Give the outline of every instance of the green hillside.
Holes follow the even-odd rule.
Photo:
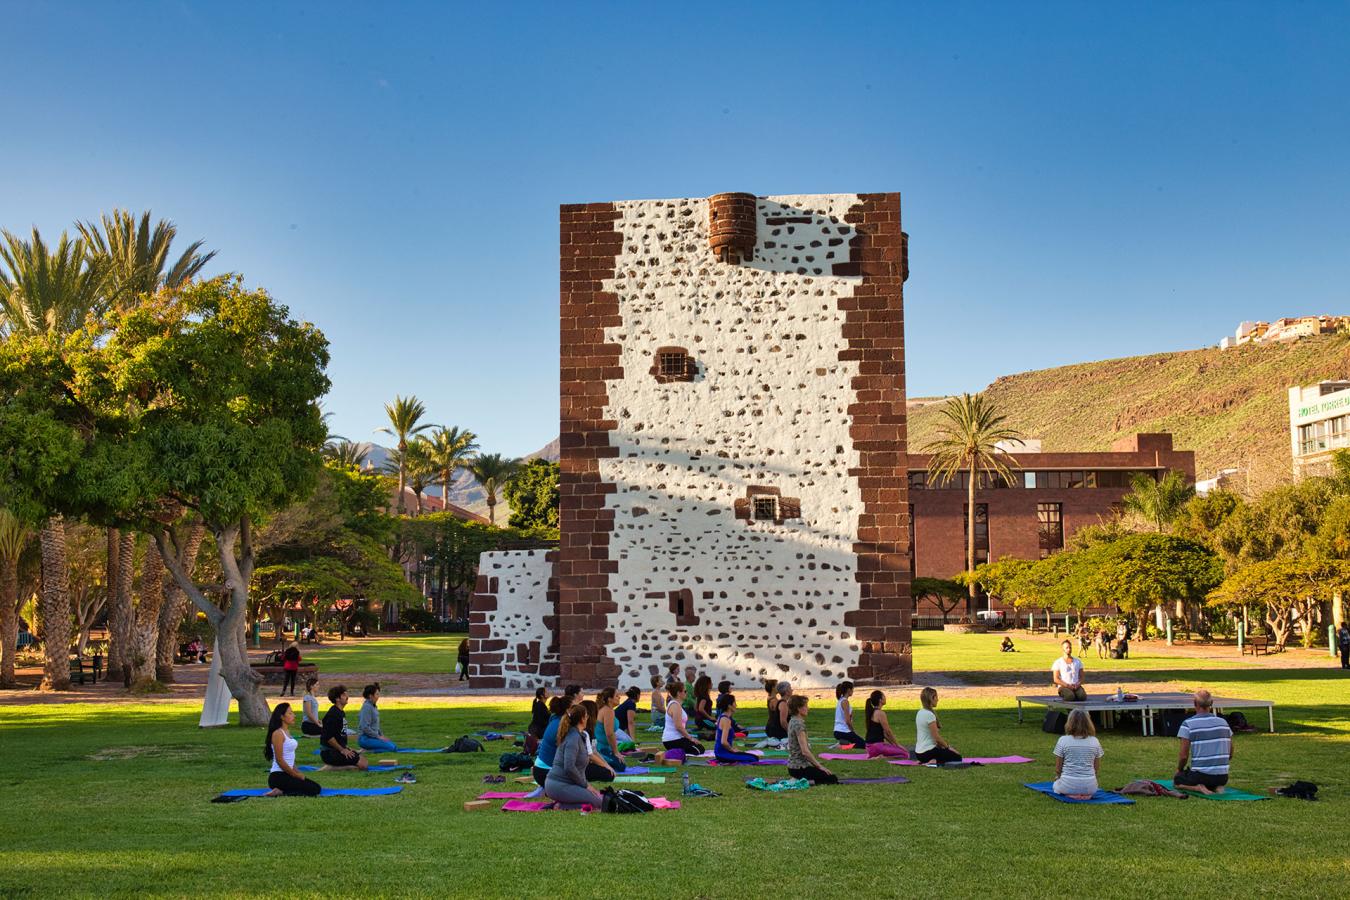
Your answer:
[[[1044,451],[1104,451],[1118,437],[1139,432],[1166,431],[1174,434],[1177,448],[1196,452],[1197,478],[1211,477],[1218,469],[1235,467],[1249,470],[1247,489],[1255,492],[1290,478],[1287,387],[1350,376],[1350,336],[1323,336],[1283,345],[1249,346],[1222,351],[1215,348],[1102,361],[1024,373],[1001,378],[988,387],[987,394],[1027,437],[1042,438]],[[932,436],[937,423],[935,404],[909,410],[909,447],[918,452]]]

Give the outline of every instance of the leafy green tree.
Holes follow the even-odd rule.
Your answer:
[[[54,361],[60,359],[66,336],[78,329],[99,306],[107,279],[106,270],[96,262],[86,261],[86,247],[80,239],[72,240],[63,232],[56,246],[50,250],[35,227],[29,241],[4,231],[0,237],[0,335],[9,341],[25,338],[47,338],[46,347],[30,345],[26,349],[53,354]],[[43,690],[69,689],[70,601],[67,586],[67,566],[63,516],[54,507],[50,493],[45,499],[33,492],[29,498],[45,508],[41,510],[42,586],[40,599],[45,625]],[[70,422],[59,423],[43,409],[28,408],[27,413],[35,418],[29,424],[42,434],[28,435],[25,443],[32,447],[34,438],[57,438],[47,427],[70,429]],[[54,393],[45,394],[47,400],[69,409],[71,404],[61,396],[63,385]],[[67,447],[79,442],[76,434],[57,439]],[[60,467],[60,458],[48,460],[45,468]],[[39,379],[47,389],[53,387],[51,379]],[[20,421],[23,413],[15,413],[10,422]]]
[[[94,354],[83,381],[106,420],[89,455],[90,465],[111,483],[86,477],[87,490],[102,492],[88,501],[107,503],[155,537],[160,556],[176,583],[206,616],[217,633],[222,674],[239,706],[241,724],[264,725],[269,712],[257,677],[247,662],[245,628],[255,556],[255,523],[309,493],[315,484],[327,431],[317,401],[329,389],[327,341],[315,327],[295,321],[263,291],[246,289],[238,278],[222,277],[161,293],[126,311],[115,312],[111,339]],[[223,580],[223,602],[214,602],[193,580],[177,550],[171,525],[181,519],[184,509],[199,518],[213,538]],[[127,395],[139,398],[135,410],[126,411],[121,402]]]
[[[1195,495],[1184,505],[1172,523],[1171,534],[1203,544],[1217,550],[1214,540],[1215,535],[1224,522],[1243,505],[1242,499],[1235,493],[1228,491],[1215,491],[1205,495]]]
[[[347,440],[327,441],[323,451],[325,459],[333,461],[343,466],[347,466],[359,469],[365,464],[371,448],[369,443],[355,443]]]
[[[1253,503],[1237,505],[1213,533],[1213,545],[1224,559],[1229,573],[1248,563],[1283,557],[1295,557],[1303,554],[1305,546],[1319,528],[1324,513],[1336,495],[1335,483],[1331,479],[1314,477],[1289,485],[1280,486],[1267,491]]]
[[[967,571],[972,572],[975,567],[976,492],[983,473],[990,473],[994,478],[1011,480],[1010,457],[999,452],[997,445],[1001,442],[1021,441],[1023,435],[1005,424],[1006,419],[984,395],[963,394],[949,399],[939,408],[940,422],[936,437],[924,447],[922,452],[933,455],[927,470],[936,483],[948,484],[964,470],[968,473],[967,536]],[[977,585],[972,580],[968,586],[968,612],[974,612]]]
[[[521,541],[527,537],[514,529],[504,529],[472,521],[465,521],[448,512],[438,512],[417,518],[402,520],[403,541],[418,558],[425,558],[436,570],[442,597],[464,596],[475,583],[479,559],[482,553],[501,549],[504,545]],[[466,611],[461,607],[456,608],[457,617],[464,617]]]
[[[966,589],[956,580],[925,577],[916,577],[911,584],[911,592],[916,608],[920,600],[928,600],[939,608],[944,626],[947,622],[948,616],[967,595]]]
[[[558,463],[540,459],[533,459],[520,466],[515,475],[505,486],[504,493],[511,511],[509,522],[510,527],[526,530],[541,529],[556,536],[559,525],[560,487],[560,467]]]
[[[408,451],[409,442],[420,433],[435,426],[421,421],[426,413],[425,405],[414,396],[404,397],[396,395],[393,402],[384,406],[390,425],[379,430],[395,437],[397,442],[396,447],[398,454],[398,501],[397,508],[400,513],[406,513],[404,495],[407,475],[404,460]]]
[[[1316,627],[1306,627],[1317,620],[1322,604],[1330,600],[1334,593],[1343,592],[1350,583],[1350,565],[1340,560],[1321,560],[1306,557],[1272,559],[1250,563],[1234,571],[1209,596],[1208,601],[1213,607],[1238,607],[1255,606],[1264,610],[1264,617],[1279,648],[1284,649],[1291,635],[1295,616],[1305,623],[1303,634],[1304,645],[1310,647],[1316,636]]]
[[[1035,565],[1034,561],[1009,557],[1003,557],[997,560],[980,564],[971,572],[958,573],[953,579],[958,583],[969,586],[971,579],[989,595],[1013,606],[1015,610],[1020,610],[1027,605],[1019,587],[1031,567]]]
[[[515,477],[520,465],[519,460],[506,458],[498,454],[486,454],[477,456],[468,467],[486,493],[490,522],[495,525],[495,508],[497,504],[498,492]]]
[[[1194,495],[1194,486],[1187,484],[1184,474],[1175,470],[1169,470],[1159,480],[1145,473],[1137,473],[1131,480],[1131,492],[1124,497],[1121,504],[1124,511],[1138,516],[1153,525],[1158,533],[1164,532]]]
[[[1126,614],[1137,616],[1142,630],[1148,611],[1158,605],[1176,602],[1186,611],[1203,605],[1207,595],[1223,580],[1223,567],[1218,557],[1202,544],[1175,536],[1145,533],[1132,535],[1101,546],[1090,561],[1086,587],[1095,594],[1098,603],[1113,605]]]

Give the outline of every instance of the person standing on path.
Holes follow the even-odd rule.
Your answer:
[[[1343,622],[1337,634],[1338,645],[1339,649],[1342,669],[1350,669],[1350,623]]]

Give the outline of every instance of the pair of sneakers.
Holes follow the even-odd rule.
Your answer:
[[[411,771],[405,771],[393,780],[399,784],[413,784],[417,783],[417,779]]]

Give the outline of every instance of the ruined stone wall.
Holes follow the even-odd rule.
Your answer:
[[[469,670],[471,685],[487,688],[530,688],[555,681],[559,671],[555,624],[557,593],[554,571],[557,561],[557,551],[525,550],[486,553],[481,555],[476,590],[470,601]]]
[[[741,683],[768,676],[819,686],[845,677],[907,679],[909,669],[901,286],[904,262],[898,195],[827,195],[756,200],[756,241],[751,259],[710,250],[709,200],[639,201],[563,208],[562,533],[559,573],[559,637],[564,678],[585,683],[641,678],[674,660]]]

